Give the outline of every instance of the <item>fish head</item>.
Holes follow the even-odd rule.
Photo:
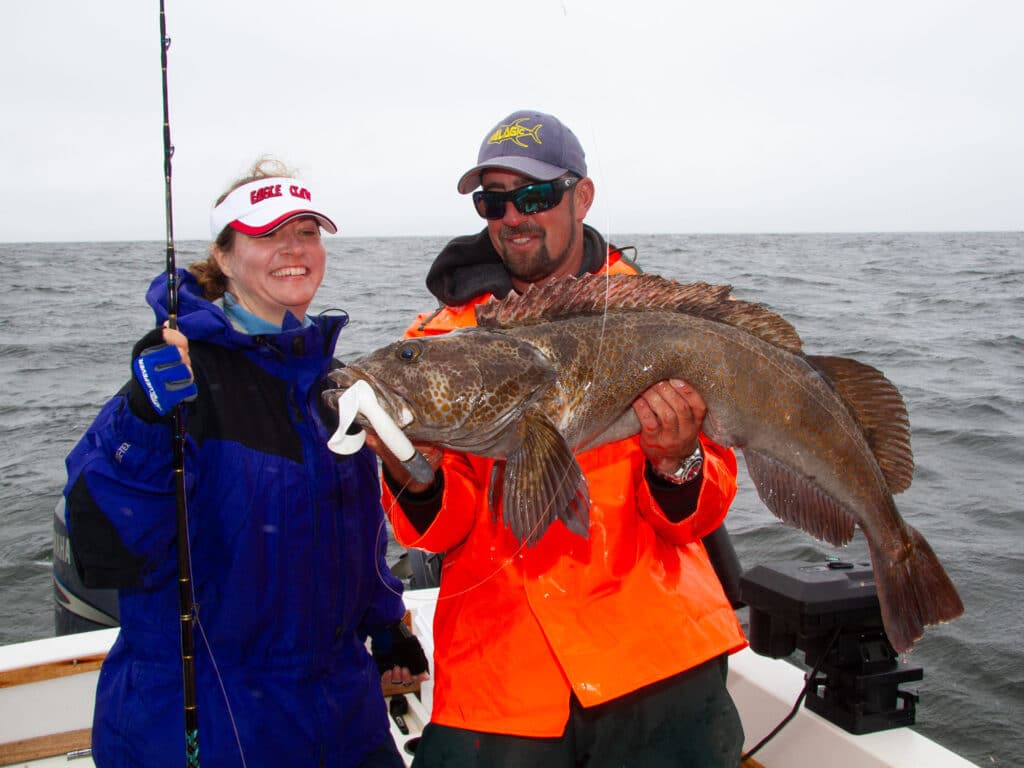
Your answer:
[[[372,388],[380,405],[411,441],[431,443],[483,456],[500,457],[505,456],[523,412],[555,384],[556,372],[539,349],[504,332],[470,328],[440,336],[406,339],[381,348],[331,372],[329,378],[334,387],[324,393],[325,400],[335,408],[342,392],[359,380],[365,380]]]

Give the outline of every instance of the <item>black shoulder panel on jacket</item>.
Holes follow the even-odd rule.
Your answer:
[[[295,401],[288,382],[273,376],[250,360],[243,352],[195,341],[190,347],[190,355],[196,374],[198,395],[188,421],[188,432],[200,445],[209,438],[236,442],[257,451],[277,455],[298,462],[303,460],[301,439],[293,427],[292,419],[302,420],[304,411]]]
[[[111,521],[101,511],[90,493],[83,477],[79,476],[67,497],[68,518],[70,523],[69,538],[73,559],[79,575],[86,587],[99,589],[136,587],[140,585],[144,558],[133,555],[124,545]]]

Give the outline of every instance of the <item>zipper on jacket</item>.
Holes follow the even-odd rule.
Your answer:
[[[316,444],[317,438],[316,421],[312,414],[307,414],[308,404],[297,396],[303,391],[298,383],[302,378],[302,371],[290,371],[287,395],[288,403],[296,429],[302,437],[302,449],[303,461],[307,469],[305,473],[311,507],[312,525],[311,559],[310,566],[313,570],[312,583],[315,589],[319,589],[320,578],[321,520],[323,513],[320,502],[318,471],[319,452]],[[328,650],[320,645],[320,618],[315,614],[311,617],[314,626],[310,627],[310,634],[313,644],[310,650],[314,653],[316,666],[319,671],[322,665],[322,656]],[[321,603],[318,595],[312,599],[315,604]]]

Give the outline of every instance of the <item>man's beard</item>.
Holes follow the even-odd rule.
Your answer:
[[[577,229],[573,226],[570,231],[570,237],[564,249],[558,255],[552,255],[547,246],[544,229],[527,221],[516,227],[502,227],[499,233],[499,256],[512,277],[519,281],[530,283],[539,281],[553,273],[569,258],[577,237]],[[539,235],[539,250],[525,259],[517,257],[514,261],[510,256],[506,245],[506,239],[517,235]]]

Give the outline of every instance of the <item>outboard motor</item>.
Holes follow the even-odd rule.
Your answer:
[[[54,509],[53,532],[53,553],[52,562],[54,589],[55,634],[58,636],[114,627],[119,625],[117,589],[90,589],[85,586],[79,576],[73,557],[64,515],[65,502],[62,496]]]

